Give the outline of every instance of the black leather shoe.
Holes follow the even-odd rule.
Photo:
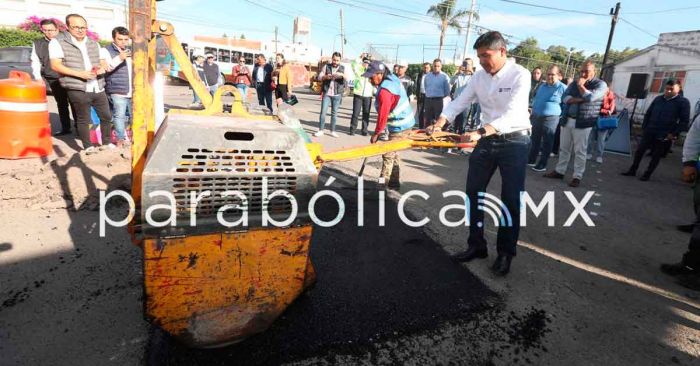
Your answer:
[[[71,133],[71,131],[61,131],[59,132],[54,134],[53,136],[62,136],[67,135]]]
[[[651,175],[646,173],[642,175],[639,179],[641,181],[649,181],[650,177],[650,176]]]
[[[462,252],[456,254],[451,257],[454,261],[461,262],[468,262],[476,258],[487,258],[488,254],[487,249],[478,249],[474,247],[469,247],[466,251]]]
[[[695,224],[686,224],[684,225],[677,225],[677,230],[686,233],[692,233],[694,228]]]
[[[361,134],[363,136],[367,136],[368,135],[368,131],[362,131]]]
[[[660,268],[662,272],[668,275],[673,276],[690,275],[694,274],[698,274],[698,272],[692,268],[685,265],[684,263],[680,262],[681,263],[669,264],[661,264]]]
[[[505,276],[509,272],[512,259],[512,256],[506,255],[498,255],[494,263],[491,268],[494,273],[501,276]]]
[[[636,176],[636,172],[634,171],[628,170],[628,171],[621,173],[621,175],[626,176]]]
[[[351,136],[355,135],[355,133],[354,129],[350,129],[352,130],[349,132],[350,137]]]

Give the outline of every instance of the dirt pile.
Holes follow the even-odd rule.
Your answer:
[[[74,152],[60,156],[55,155],[44,159],[0,160],[0,209],[19,209],[42,210],[50,209],[97,210],[99,202],[99,191],[119,189],[128,191],[130,187],[131,158],[129,149],[108,149],[93,155],[87,155]]]

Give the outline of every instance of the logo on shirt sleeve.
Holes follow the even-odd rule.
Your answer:
[[[512,90],[512,88],[499,88],[498,91],[500,93],[510,93]]]

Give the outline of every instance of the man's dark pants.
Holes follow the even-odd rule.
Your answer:
[[[442,112],[443,106],[443,97],[431,97],[433,98],[426,97],[424,101],[424,126],[426,127],[432,125],[439,117]]]
[[[104,145],[110,144],[111,134],[111,123],[112,117],[109,102],[105,92],[97,93],[87,93],[83,91],[69,90],[67,92],[76,120],[79,136],[85,149],[93,145],[90,141],[90,127],[92,126],[91,111],[90,107],[94,107],[100,120],[100,125],[102,141]]]
[[[524,190],[526,171],[527,157],[530,146],[530,137],[526,135],[503,139],[496,137],[481,139],[470,156],[466,191],[469,201],[470,233],[468,243],[470,247],[486,250],[487,244],[484,234],[484,212],[477,207],[487,205],[479,203],[479,194],[485,192],[492,176],[498,167],[502,183],[500,198],[508,211],[501,213],[506,221],[506,225],[499,225],[497,240],[497,248],[498,254],[515,256],[520,227],[521,194]],[[508,217],[513,221],[508,225]],[[485,196],[481,200],[488,200]]]
[[[635,153],[633,164],[630,168],[630,171],[635,172],[637,171],[646,151],[651,149],[652,154],[651,160],[645,173],[645,175],[651,175],[657,166],[667,147],[672,141],[664,139],[667,135],[644,131],[643,135]]]
[[[257,82],[255,86],[259,105],[264,106],[266,105],[271,111],[273,110],[272,103],[272,92],[267,90],[263,83]]]
[[[528,163],[533,164],[537,162],[536,168],[546,168],[549,156],[552,151],[554,143],[554,139],[556,132],[556,128],[559,122],[559,116],[538,116],[533,114],[531,117],[532,130],[531,147],[528,159]],[[538,162],[537,160],[537,156],[541,150],[542,153]]]
[[[61,124],[61,132],[69,132],[71,129],[70,122],[69,107],[69,103],[67,91],[61,86],[58,79],[45,79],[51,90],[53,96],[57,104],[58,112]]]
[[[368,133],[368,127],[370,114],[372,99],[372,97],[364,97],[357,95],[353,95],[353,108],[351,120],[350,125],[350,131],[353,133],[357,126],[357,122],[360,112],[360,108],[362,111],[362,133]]]
[[[416,112],[417,124],[419,129],[423,129],[427,126],[424,125],[424,110],[425,94],[421,93],[417,97],[417,114]]]
[[[693,197],[694,201],[694,206],[696,213],[696,217],[693,230],[691,236],[688,247],[688,251],[683,256],[682,263],[687,266],[699,271],[700,271],[700,180],[696,180],[694,188],[694,193]]]

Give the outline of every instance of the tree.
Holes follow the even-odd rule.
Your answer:
[[[569,55],[569,51],[566,46],[558,45],[552,45],[545,51],[549,56],[553,62],[560,64],[566,63]]]
[[[459,21],[467,17],[471,14],[475,20],[479,19],[477,12],[473,13],[469,10],[464,9],[460,10],[455,10],[456,0],[445,0],[431,6],[426,13],[432,16],[440,22],[439,26],[440,32],[439,47],[438,58],[441,58],[441,56],[445,35],[448,28],[456,29],[459,35],[463,28]]]
[[[223,33],[222,36],[222,38],[228,38],[227,34],[225,33]]]
[[[241,40],[245,40],[246,38],[244,34],[242,33],[240,37]]]

